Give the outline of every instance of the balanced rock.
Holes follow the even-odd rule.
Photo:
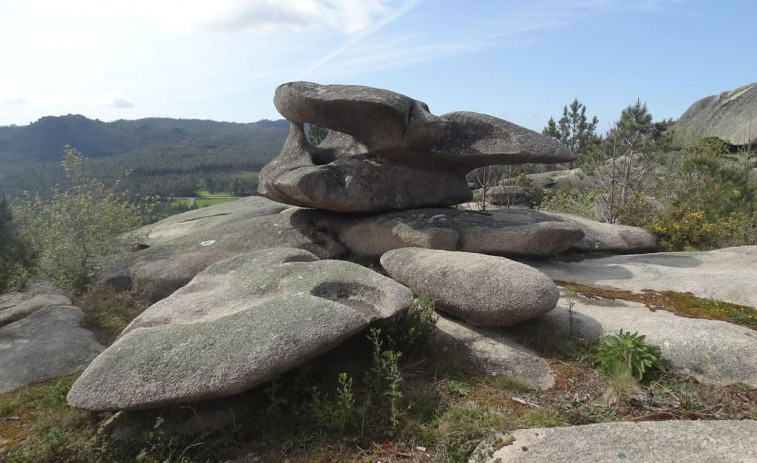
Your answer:
[[[541,216],[542,220],[520,220],[521,214],[515,210],[508,214],[497,214],[466,211],[450,208],[427,208],[387,213],[373,216],[343,215],[329,217],[329,225],[334,231],[335,239],[352,252],[372,257],[378,257],[390,250],[405,247],[416,247],[452,251],[458,251],[500,255],[540,257],[551,256],[567,250],[584,235],[579,227],[562,219],[549,220],[548,216]]]
[[[385,90],[353,85],[322,85],[306,82],[291,82],[277,88],[274,102],[279,112],[291,122],[290,134],[279,156],[264,167],[260,174],[259,192],[270,199],[289,204],[345,212],[381,212],[421,207],[448,206],[469,200],[473,196],[464,175],[474,168],[493,164],[550,163],[571,161],[574,155],[557,141],[506,121],[478,113],[459,112],[438,116],[431,114],[426,104],[403,95]],[[317,148],[309,143],[304,132],[305,122],[330,129],[329,135]]]
[[[186,403],[239,393],[302,364],[336,346],[374,321],[391,317],[408,308],[412,300],[411,292],[396,282],[364,267],[345,261],[318,260],[316,256],[304,250],[285,248],[272,248],[238,256],[215,263],[197,275],[189,284],[147,309],[128,326],[117,341],[92,363],[72,387],[67,399],[72,406],[93,410],[110,410],[158,407],[165,404]]]
[[[559,293],[553,282],[545,275],[531,267],[500,257],[461,252],[455,252],[414,248],[403,248],[387,252],[380,259],[382,266],[392,278],[412,289],[415,294],[427,293],[436,301],[438,309],[478,326],[509,326],[546,313],[554,308],[559,298]]]
[[[20,320],[0,328],[0,390],[0,394],[25,386],[72,373],[89,364],[105,348],[96,341],[92,332],[79,326],[85,314],[79,309],[71,306],[61,305],[42,308]]]

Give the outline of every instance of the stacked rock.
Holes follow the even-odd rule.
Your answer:
[[[563,251],[585,235],[578,226],[562,221],[527,222],[450,208],[473,197],[465,176],[471,169],[492,164],[555,163],[572,160],[573,154],[554,140],[500,119],[467,111],[434,116],[424,103],[390,91],[357,86],[330,86],[295,81],[278,87],[274,101],[278,110],[291,122],[291,131],[279,156],[261,170],[259,191],[263,196],[216,207],[212,212],[192,211],[144,228],[147,243],[111,277],[148,293],[156,303],[135,319],[114,344],[94,360],[72,388],[67,399],[73,406],[95,410],[139,409],[202,400],[239,393],[316,357],[378,320],[392,319],[411,305],[413,293],[428,293],[443,311],[476,325],[509,326],[553,310],[559,294],[552,280],[531,267],[501,257],[480,254],[545,256]],[[539,387],[551,385],[546,362],[519,359],[520,367],[507,369],[523,376],[535,371],[533,383]],[[331,260],[349,252],[379,257],[390,278],[351,262]],[[319,147],[309,144],[303,128],[308,123],[331,130]],[[446,320],[447,332],[461,332]],[[497,353],[491,361],[500,363],[505,354]]]

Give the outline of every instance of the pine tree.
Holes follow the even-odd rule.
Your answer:
[[[599,120],[594,116],[590,123],[586,116],[586,107],[576,97],[573,102],[568,106],[564,106],[562,116],[557,123],[551,117],[542,133],[547,136],[555,138],[563,143],[575,154],[581,154],[587,151],[592,145],[596,138],[595,130]]]

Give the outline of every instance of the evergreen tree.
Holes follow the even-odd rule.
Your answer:
[[[595,130],[599,120],[595,115],[589,123],[586,114],[586,108],[576,97],[570,106],[564,106],[562,117],[556,122],[551,117],[542,133],[547,136],[555,138],[567,146],[573,153],[578,154],[584,153],[589,149],[596,138]]]
[[[18,233],[16,225],[13,220],[11,209],[6,201],[5,197],[0,196],[0,293],[22,286],[28,275],[32,262],[30,251],[28,246]]]
[[[610,132],[608,136],[608,142],[617,144],[622,147],[621,150],[630,153],[638,152],[644,145],[650,142],[655,132],[655,126],[652,122],[652,116],[648,111],[646,104],[637,99],[636,103],[625,108],[621,113],[620,118]]]

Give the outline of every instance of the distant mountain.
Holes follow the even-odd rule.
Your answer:
[[[94,175],[108,184],[115,184],[117,179],[122,187],[141,194],[180,195],[189,193],[198,186],[231,189],[231,182],[246,179],[247,186],[236,184],[242,190],[252,190],[255,173],[279,152],[288,133],[289,124],[286,120],[239,123],[161,118],[116,121],[108,123],[78,115],[68,115],[59,117],[45,117],[29,125],[0,127],[0,194],[17,195],[24,191],[45,191],[63,180],[59,164],[65,144],[74,147],[91,160],[88,164]]]

